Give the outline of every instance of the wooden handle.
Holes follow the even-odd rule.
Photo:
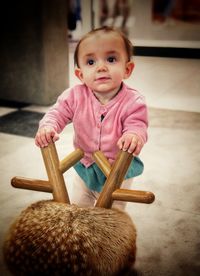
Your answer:
[[[53,193],[53,197],[55,201],[60,202],[66,203],[70,204],[69,198],[65,184],[63,173],[76,163],[79,160],[84,156],[84,152],[80,149],[76,149],[75,151],[70,154],[60,162],[59,161],[57,151],[54,143],[50,143],[47,147],[41,149],[42,154],[47,173],[49,181],[28,178],[22,177],[15,177],[11,180],[11,184],[13,187],[32,190],[47,192]]]
[[[47,181],[36,179],[27,178],[21,177],[17,177],[17,176],[11,179],[11,185],[16,188],[18,188],[32,190],[47,192],[52,193],[52,189],[50,184],[49,181]]]
[[[96,151],[93,155],[93,157],[95,161],[95,162],[107,178],[109,176],[111,169],[111,165],[105,156],[101,151]]]
[[[112,199],[115,200],[125,201],[132,202],[144,203],[149,204],[153,202],[155,198],[154,194],[150,192],[144,191],[135,190],[121,189],[116,189],[112,194]]]
[[[61,171],[59,169],[59,161],[57,152],[54,143],[50,143],[47,147],[41,148],[41,150],[46,169],[48,177],[52,187],[53,191],[53,197],[55,201],[60,202],[66,203],[70,204],[69,198],[65,184],[64,178]]]
[[[84,153],[81,149],[77,149],[71,153],[60,162],[59,168],[62,173],[66,172],[69,168],[76,164],[82,157],[83,159]]]
[[[105,183],[102,191],[99,197],[95,206],[99,207],[110,208],[111,208],[113,201],[112,194],[115,190],[120,188],[121,184],[123,181],[126,173],[129,167],[133,157],[130,153],[122,151],[119,151],[119,152],[115,161],[113,165],[110,173]]]

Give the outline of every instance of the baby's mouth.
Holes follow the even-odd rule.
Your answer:
[[[94,80],[97,81],[105,81],[110,80],[110,77],[105,77],[107,76],[103,77],[105,76],[101,77],[99,77]]]

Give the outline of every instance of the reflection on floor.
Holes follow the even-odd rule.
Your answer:
[[[200,61],[194,60],[150,58],[136,57],[136,68],[134,76],[128,83],[145,94],[149,108],[150,123],[149,132],[149,141],[145,146],[141,155],[145,165],[144,173],[135,179],[134,189],[154,191],[156,198],[155,202],[150,205],[128,203],[126,210],[132,218],[137,228],[138,233],[137,244],[138,248],[136,266],[139,275],[150,276],[196,276],[200,274],[200,245],[199,241],[200,225],[200,176],[199,172],[200,164],[200,149],[199,145],[200,127],[200,84],[199,80],[200,70]],[[51,198],[51,194],[15,189],[10,186],[10,179],[16,175],[33,178],[46,179],[46,174],[40,151],[34,144],[34,134],[39,120],[48,107],[43,107],[28,105],[19,106],[6,104],[1,102],[0,113],[0,173],[1,177],[0,212],[0,242],[1,248],[6,231],[11,223],[24,208],[38,200]],[[73,130],[72,126],[67,126],[56,144],[60,160],[73,150],[72,142]],[[70,194],[73,175],[72,169],[65,173],[66,184]],[[0,273],[5,276],[10,275],[3,262],[1,250],[0,257]],[[70,72],[71,83],[74,83],[73,72]]]

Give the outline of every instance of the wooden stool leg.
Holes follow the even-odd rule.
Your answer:
[[[132,202],[144,203],[149,204],[153,202],[155,198],[154,194],[152,192],[146,191],[133,190],[123,189],[119,188],[121,189],[116,189],[112,194],[112,199],[115,200],[125,201]],[[106,177],[108,177],[111,171],[111,166],[109,162],[102,152],[100,151],[96,151],[93,156],[96,163]]]
[[[123,181],[126,173],[129,167],[133,157],[130,153],[122,151],[119,151],[119,152],[115,161],[111,169],[111,171],[105,183],[102,191],[99,197],[95,206],[99,207],[110,208],[111,208],[113,202],[112,193],[116,190],[120,188],[121,184]]]
[[[53,142],[46,147],[41,149],[42,154],[44,161],[47,173],[49,180],[53,189],[53,197],[55,201],[60,202],[66,203],[70,204],[70,202],[65,183],[63,175],[59,168],[59,161],[58,156],[55,145]]]

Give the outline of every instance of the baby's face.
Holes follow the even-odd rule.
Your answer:
[[[78,60],[79,64],[79,68],[75,72],[79,79],[95,92],[100,93],[107,93],[115,91],[115,89],[117,92],[121,84],[122,80],[128,78],[131,72],[129,66],[133,62],[128,62],[128,58],[123,39],[118,34],[112,33],[106,33],[100,32],[84,39],[81,43],[79,47]]]

